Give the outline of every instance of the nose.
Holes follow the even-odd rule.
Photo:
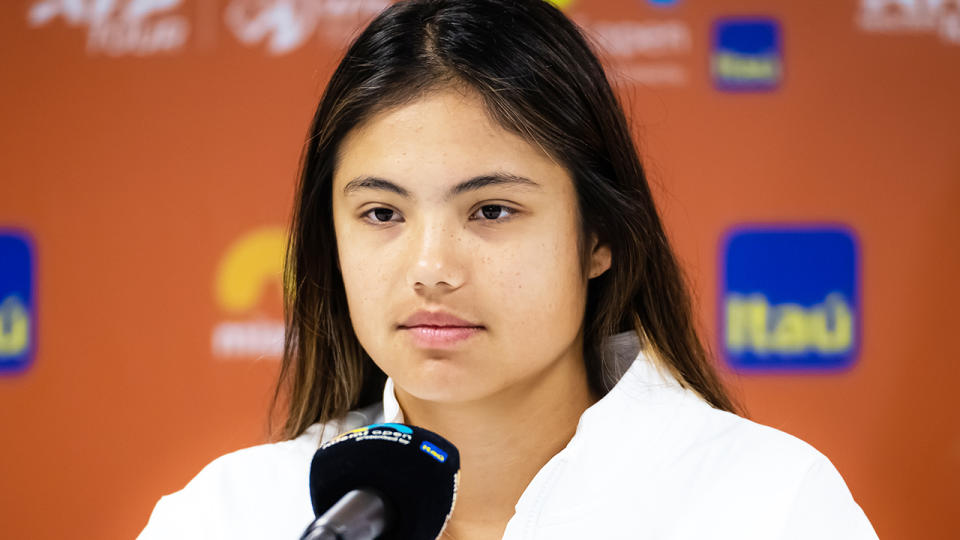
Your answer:
[[[409,285],[419,292],[428,294],[460,289],[464,280],[463,260],[461,256],[459,231],[449,224],[437,219],[429,222],[424,221],[416,231],[411,231],[410,242],[410,251],[413,255],[412,262],[409,267],[407,278]]]

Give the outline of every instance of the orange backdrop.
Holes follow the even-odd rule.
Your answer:
[[[177,490],[215,456],[265,440],[266,409],[275,377],[280,330],[280,252],[291,205],[298,157],[315,104],[348,36],[387,2],[369,0],[123,0],[109,1],[29,0],[0,4],[2,152],[0,163],[0,227],[27,230],[35,243],[35,355],[25,372],[0,374],[0,538],[131,538],[139,532],[160,495]],[[857,231],[861,254],[862,343],[854,367],[837,373],[760,375],[733,372],[721,358],[717,363],[756,420],[798,435],[824,452],[836,465],[883,539],[960,537],[955,515],[960,475],[960,425],[955,393],[960,347],[956,338],[960,218],[960,7],[956,1],[716,1],[570,0],[558,3],[606,47],[605,60],[627,107],[669,231],[696,288],[702,322],[717,351],[718,255],[723,231],[738,223],[837,222]],[[711,26],[720,16],[764,15],[780,21],[783,76],[773,92],[720,92],[710,79]]]

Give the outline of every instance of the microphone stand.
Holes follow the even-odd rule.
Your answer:
[[[387,518],[387,509],[384,501],[380,495],[375,491],[367,489],[356,489],[347,493],[335,504],[313,522],[302,535],[300,540],[374,540],[382,533],[386,526]]]

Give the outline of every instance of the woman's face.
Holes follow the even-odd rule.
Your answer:
[[[349,134],[342,143],[333,181],[333,215],[340,263],[352,325],[362,346],[383,371],[393,378],[398,390],[422,400],[453,402],[477,400],[536,381],[545,371],[564,363],[582,363],[582,327],[587,285],[580,275],[577,246],[576,197],[570,173],[536,147],[490,121],[477,95],[445,89],[376,116]],[[591,278],[609,268],[609,251],[603,246],[592,250]],[[465,322],[406,320],[420,310],[447,312]]]

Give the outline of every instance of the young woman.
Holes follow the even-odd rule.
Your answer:
[[[742,418],[714,372],[696,332],[687,291],[657,213],[623,113],[594,54],[574,24],[543,0],[414,0],[389,6],[353,43],[333,75],[317,109],[304,158],[285,271],[287,337],[278,391],[286,408],[285,441],[233,452],[212,462],[180,492],[161,498],[140,538],[297,538],[312,519],[308,485],[309,461],[319,444],[346,430],[374,422],[395,421],[422,426],[446,437],[460,449],[462,469],[455,510],[441,537],[455,540],[593,538],[876,538],[871,525],[827,458],[797,438]]]

